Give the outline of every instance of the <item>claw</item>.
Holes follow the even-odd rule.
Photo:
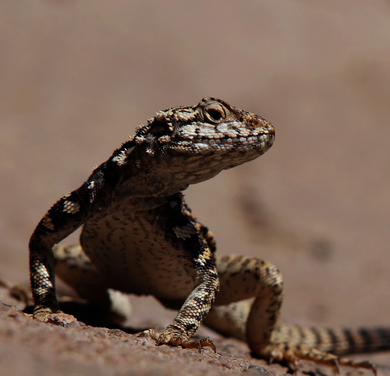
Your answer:
[[[338,375],[340,374],[340,370],[339,361],[336,359],[334,359],[334,365],[336,369],[336,374]]]
[[[377,376],[377,370],[376,365],[375,365],[368,361],[363,361],[361,362],[357,362],[359,363],[361,367],[368,369],[370,369],[374,374],[374,376]]]
[[[191,340],[183,339],[182,337],[165,334],[164,333],[160,334],[156,333],[153,329],[149,329],[144,331],[138,335],[138,338],[143,337],[149,337],[155,341],[157,346],[165,344],[173,346],[180,346],[183,348],[198,348],[200,353],[203,348],[207,346],[212,348],[216,354],[216,347],[213,341],[208,336],[200,340]]]
[[[149,329],[142,332],[137,336],[138,338],[145,337],[149,337],[155,341],[156,341],[156,344],[159,345],[159,339],[160,335],[156,333],[153,329]]]
[[[371,370],[377,376],[376,366],[367,361],[356,361],[341,357],[339,357],[329,353],[315,349],[307,348],[303,346],[290,346],[284,343],[280,343],[278,344],[274,344],[257,351],[258,355],[268,359],[269,363],[276,361],[286,361],[289,365],[295,369],[297,364],[302,360],[306,360],[314,362],[314,363],[332,367],[337,375],[340,374],[340,366],[346,366],[356,368],[363,368]]]
[[[202,348],[207,346],[212,348],[214,351],[215,354],[216,352],[216,347],[213,341],[210,337],[206,337],[200,340],[199,341],[199,351],[200,353]]]

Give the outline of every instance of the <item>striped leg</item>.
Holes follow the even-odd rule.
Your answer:
[[[370,369],[376,374],[375,366],[366,361],[360,362],[338,357],[342,354],[382,350],[390,346],[390,330],[386,329],[361,330],[337,329],[321,329],[285,324],[278,321],[283,295],[283,287],[281,274],[272,264],[258,259],[241,256],[222,256],[216,263],[220,279],[220,292],[213,307],[204,321],[204,323],[221,334],[234,337],[247,342],[254,353],[271,361],[288,361],[294,368],[300,360],[308,360],[333,367],[337,372],[340,365]]]

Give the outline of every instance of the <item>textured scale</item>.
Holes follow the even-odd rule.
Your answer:
[[[157,343],[201,348],[207,346],[215,347],[211,339],[190,340],[202,322],[223,334],[246,341],[254,353],[271,360],[285,360],[294,365],[302,358],[330,365],[338,369],[339,364],[375,369],[370,363],[353,361],[333,355],[390,349],[390,329],[322,329],[301,327],[283,323],[278,321],[283,297],[283,283],[281,274],[275,266],[264,260],[235,255],[215,257],[216,246],[212,233],[193,216],[181,193],[190,185],[210,179],[222,171],[252,160],[266,152],[273,145],[274,127],[260,116],[233,107],[223,101],[205,97],[198,105],[190,107],[178,107],[160,111],[144,125],[138,127],[134,136],[117,149],[109,159],[95,169],[83,185],[55,203],[38,224],[30,240],[30,279],[35,302],[34,317],[44,322],[58,310],[55,285],[55,273],[92,304],[98,314],[103,314],[118,322],[123,321],[131,312],[129,303],[120,292],[154,296],[166,306],[180,310],[172,323],[160,334],[148,329],[143,335],[152,337]],[[80,245],[66,246],[54,246],[82,225]]]

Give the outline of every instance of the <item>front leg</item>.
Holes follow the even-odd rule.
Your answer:
[[[29,244],[30,279],[33,296],[35,302],[34,317],[41,321],[46,321],[48,316],[58,310],[58,302],[56,297],[55,280],[54,259],[52,247],[70,234],[84,224],[85,220],[92,210],[103,210],[105,201],[100,197],[109,197],[112,187],[112,182],[113,178],[109,175],[110,181],[106,176],[107,167],[105,163],[95,169],[87,181],[79,188],[58,200],[40,221],[31,237]]]
[[[148,336],[155,340],[157,345],[166,344],[188,348],[201,348],[207,346],[213,347],[215,352],[216,348],[211,339],[207,338],[200,340],[191,340],[192,336],[199,327],[210,310],[215,300],[216,295],[219,290],[219,280],[215,265],[211,257],[203,257],[211,253],[206,245],[201,255],[196,261],[203,264],[198,270],[198,274],[197,278],[200,282],[186,299],[172,323],[167,326],[163,333],[158,334],[152,329],[144,331],[140,336]],[[177,301],[171,301],[164,299],[160,299],[163,304],[169,308],[176,308]]]
[[[152,337],[158,345],[167,344],[189,348],[209,346],[216,348],[211,340],[207,338],[199,341],[190,339],[197,330],[212,307],[219,289],[220,283],[214,259],[215,244],[207,228],[198,222],[194,217],[183,199],[182,195],[174,195],[171,200],[162,210],[169,214],[166,223],[170,225],[165,230],[167,241],[175,250],[177,256],[182,263],[188,274],[193,278],[195,287],[185,301],[178,299],[171,300],[157,297],[167,308],[180,309],[172,323],[159,335],[152,330],[148,330],[141,334]]]
[[[80,196],[76,190],[72,194],[63,197],[50,209],[39,223],[31,237],[29,245],[30,277],[32,291],[35,304],[34,313],[34,317],[41,321],[46,321],[48,315],[58,310],[58,302],[56,297],[55,280],[54,259],[52,247],[79,227],[82,223],[86,215],[86,210],[83,204],[80,200]]]
[[[198,328],[209,311],[215,299],[215,295],[219,288],[219,280],[215,268],[209,268],[209,270],[203,272],[205,274],[205,280],[193,290],[189,297],[185,301],[179,312],[171,324],[164,330],[159,339],[159,343],[170,343],[180,341],[180,344],[185,347],[192,347],[190,344],[190,339]]]
[[[214,343],[209,337],[199,340],[191,340],[192,336],[198,328],[209,311],[215,299],[215,295],[219,288],[219,280],[216,272],[215,267],[202,271],[204,274],[204,281],[195,288],[185,301],[172,323],[167,326],[163,333],[159,334],[155,333],[152,329],[144,331],[141,336],[149,336],[155,340],[157,345],[166,344],[188,348],[201,348],[207,346],[211,347],[216,350]],[[162,301],[165,305],[169,306],[166,301]]]

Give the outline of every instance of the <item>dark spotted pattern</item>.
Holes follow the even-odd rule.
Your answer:
[[[256,355],[277,361],[284,360],[294,364],[300,359],[309,359],[338,368],[340,364],[375,369],[369,362],[353,362],[331,354],[382,350],[390,348],[390,329],[314,329],[279,323],[279,317],[283,296],[283,281],[279,270],[267,261],[241,256],[215,257],[216,244],[210,231],[193,216],[181,193],[188,186],[211,178],[220,172],[257,158],[271,147],[275,138],[273,126],[260,116],[233,107],[219,99],[204,98],[198,105],[190,107],[178,107],[160,111],[144,125],[138,127],[136,134],[115,151],[109,159],[95,169],[83,185],[55,203],[39,223],[30,239],[30,277],[35,304],[34,317],[43,321],[58,308],[55,286],[54,267],[56,261],[56,273],[84,298],[119,322],[126,318],[130,311],[129,301],[123,298],[120,306],[116,303],[122,292],[153,295],[166,306],[180,310],[172,323],[159,335],[151,329],[142,334],[153,338],[157,344],[168,344],[192,348],[215,347],[210,338],[195,341],[190,338],[203,322],[220,332],[246,341]],[[81,245],[53,247],[82,225]]]

